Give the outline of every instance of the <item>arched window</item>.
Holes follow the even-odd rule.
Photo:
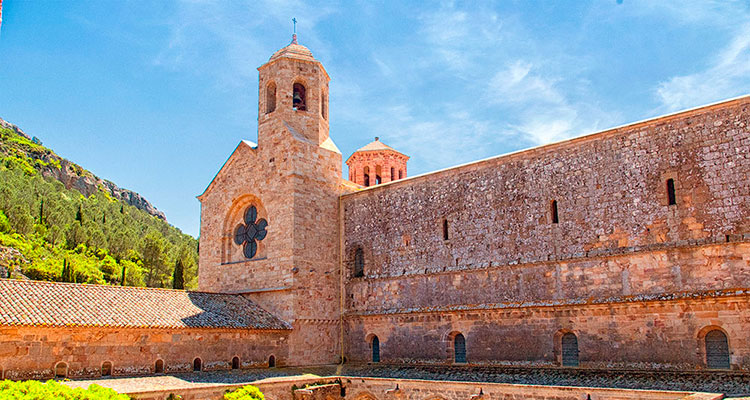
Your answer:
[[[466,363],[466,350],[465,337],[459,332],[454,338],[454,363]]]
[[[324,91],[321,94],[321,115],[323,119],[327,120],[327,95]]]
[[[294,83],[293,88],[293,110],[304,111],[306,110],[306,90],[304,86],[300,83]]]
[[[403,177],[403,171],[401,170],[399,170],[398,175],[398,179],[402,179]]]
[[[159,359],[155,362],[155,366],[154,371],[156,374],[160,374],[164,372],[164,361],[160,359]]]
[[[232,358],[231,367],[233,369],[239,369],[240,365],[240,361],[238,357],[236,357],[236,356]]]
[[[579,354],[577,337],[574,333],[568,332],[563,335],[561,339],[562,359],[562,366],[566,366],[577,367],[579,364]]]
[[[64,362],[60,362],[56,364],[55,369],[55,378],[59,379],[63,379],[67,377],[68,371],[68,367],[66,363]]]
[[[194,372],[198,372],[202,370],[202,362],[200,358],[195,358],[193,362],[193,370]]]
[[[730,369],[730,357],[727,336],[720,329],[715,329],[708,332],[705,337],[706,364],[709,369]]]
[[[364,277],[364,253],[362,248],[357,248],[355,252],[354,261],[354,277]]]
[[[550,206],[551,222],[555,224],[559,223],[558,207],[557,202],[556,200],[552,200],[550,204]]]
[[[395,168],[393,167],[391,167],[390,170],[390,177],[391,181],[397,180],[396,179],[395,172]]]
[[[270,368],[274,368],[276,365],[275,356],[271,355],[268,360],[268,367]]]
[[[369,187],[370,186],[369,167],[365,166],[367,167],[364,167],[364,185],[365,187]]]
[[[372,355],[372,363],[376,363],[380,362],[380,353],[379,340],[377,336],[373,336],[371,341]]]
[[[108,361],[107,361],[103,363],[101,369],[101,376],[111,376],[112,374],[112,363]]]
[[[266,114],[270,113],[275,111],[276,105],[276,84],[272,82],[267,85],[266,92]]]
[[[376,175],[376,185],[378,185],[382,183],[382,168],[379,164],[378,166],[377,164],[375,173]]]
[[[675,205],[676,203],[676,199],[675,186],[674,179],[670,178],[671,179],[667,179],[666,184],[667,197],[668,205]]]

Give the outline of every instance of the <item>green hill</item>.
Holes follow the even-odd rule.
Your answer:
[[[196,287],[198,246],[197,240],[167,223],[162,214],[136,193],[119,188],[111,182],[102,180],[76,164],[58,156],[35,138],[30,138],[15,126],[0,120],[0,277],[26,278],[42,280],[137,286],[172,287],[175,265],[180,265],[184,271],[184,281],[187,288]]]

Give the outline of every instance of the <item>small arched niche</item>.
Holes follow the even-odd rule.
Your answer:
[[[54,371],[54,375],[56,379],[63,379],[67,378],[68,374],[68,365],[64,362],[58,362],[55,366]]]
[[[193,362],[193,370],[194,372],[198,372],[202,371],[202,360],[199,358],[195,358]]]
[[[271,368],[275,368],[276,366],[276,360],[274,355],[270,355],[268,361],[268,367]]]
[[[239,357],[236,356],[232,358],[231,365],[231,369],[235,370],[240,368],[240,361]]]
[[[155,363],[154,373],[156,374],[160,374],[164,373],[164,361],[160,359],[157,359]]]
[[[102,364],[101,369],[101,376],[105,377],[113,375],[112,374],[112,363],[108,361],[106,361]]]
[[[292,99],[293,103],[293,110],[298,111],[306,111],[307,108],[306,103],[306,87],[301,83],[297,82],[293,84],[293,95]]]

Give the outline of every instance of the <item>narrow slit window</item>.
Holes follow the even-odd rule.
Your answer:
[[[395,172],[395,168],[391,167],[390,172],[390,177],[391,181],[397,180],[396,179]]]
[[[398,179],[402,179],[403,177],[403,171],[401,170],[399,170],[398,175]]]
[[[675,188],[674,179],[670,178],[671,179],[667,179],[666,184],[667,195],[668,205],[675,205],[676,203],[676,199]]]
[[[275,111],[276,105],[276,84],[272,82],[268,84],[266,92],[266,112],[267,114]]]
[[[560,223],[559,222],[558,205],[556,200],[552,200],[550,204],[551,222],[554,224]]]
[[[442,222],[442,228],[443,236],[443,240],[448,240],[449,238],[448,223],[447,219],[443,219]]]
[[[379,339],[377,336],[373,336],[371,344],[372,349],[372,363],[376,363],[380,362],[380,348]]]
[[[354,263],[354,277],[364,277],[364,253],[361,248],[357,248],[355,252]]]

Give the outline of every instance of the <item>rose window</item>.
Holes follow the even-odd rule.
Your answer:
[[[249,206],[244,214],[244,223],[240,223],[235,229],[234,234],[234,242],[238,245],[243,246],[243,253],[246,258],[250,259],[254,257],[257,252],[258,242],[262,241],[266,236],[268,223],[265,219],[257,219],[257,210],[255,206]]]

